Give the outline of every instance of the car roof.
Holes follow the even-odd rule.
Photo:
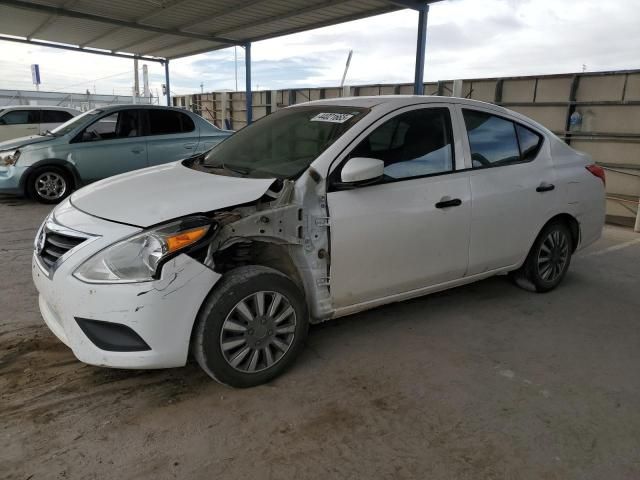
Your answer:
[[[111,105],[102,107],[97,107],[96,110],[109,111],[114,111],[124,109],[147,109],[168,110],[177,111],[185,113],[191,113],[189,110],[182,108],[170,106],[153,105],[143,104],[115,104]]]
[[[461,106],[475,107],[479,107],[490,110],[499,115],[507,115],[518,120],[548,132],[545,127],[532,119],[526,116],[498,105],[477,100],[464,98],[443,96],[395,95],[381,95],[379,96],[368,96],[346,97],[318,100],[308,102],[294,105],[287,108],[293,108],[313,105],[318,106],[326,105],[329,106],[341,106],[371,108],[379,108],[389,111],[408,106],[420,104],[457,104]]]
[[[27,109],[32,110],[36,109],[41,110],[54,110],[71,111],[81,113],[81,111],[77,109],[69,107],[58,106],[42,105],[12,105],[8,106],[0,106],[0,110],[4,111],[17,110],[23,110]]]
[[[490,103],[464,98],[443,96],[395,95],[382,95],[378,96],[343,97],[330,99],[317,100],[295,105],[324,105],[347,106],[371,108],[380,105],[388,105],[394,107],[401,107],[409,105],[435,103],[455,103],[464,105],[488,107],[506,111],[506,109]]]

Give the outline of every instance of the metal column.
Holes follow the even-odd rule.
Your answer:
[[[167,58],[165,61],[165,74],[166,94],[167,106],[171,106],[170,82],[169,67],[169,61]]]
[[[251,75],[251,43],[247,43],[245,46],[245,77],[246,83],[246,119],[247,125],[252,124],[252,98]]]
[[[414,95],[424,95],[424,69],[425,61],[426,39],[428,14],[429,10],[429,4],[423,6],[418,10],[419,12],[416,54],[415,77],[414,82]]]

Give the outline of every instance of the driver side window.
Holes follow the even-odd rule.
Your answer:
[[[123,110],[102,118],[92,124],[83,131],[81,141],[88,142],[121,138],[135,137],[140,136],[138,115],[136,110]]]
[[[391,181],[444,173],[453,171],[453,150],[450,115],[448,108],[424,108],[402,113],[392,118],[377,128],[367,137],[351,152],[350,157],[365,157],[378,159],[384,161],[384,180]]]

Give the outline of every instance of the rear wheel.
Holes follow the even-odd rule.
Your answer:
[[[50,204],[58,203],[71,193],[72,185],[71,175],[62,168],[53,166],[45,166],[37,169],[29,175],[26,187],[28,196],[41,203]]]
[[[565,223],[559,222],[553,222],[545,227],[535,241],[522,267],[509,275],[518,286],[539,292],[546,292],[554,289],[561,283],[569,267],[573,248],[571,232]]]
[[[239,267],[226,274],[206,300],[200,312],[193,336],[192,351],[199,365],[213,378],[225,384],[235,387],[249,387],[265,383],[279,375],[291,364],[301,349],[308,330],[307,308],[304,298],[296,284],[283,274],[273,269],[260,266]]]

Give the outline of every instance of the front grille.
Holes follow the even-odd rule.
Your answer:
[[[45,238],[43,246],[40,252],[40,257],[44,265],[50,268],[57,262],[60,257],[86,240],[86,238],[76,237],[62,234],[57,232],[45,231]]]

